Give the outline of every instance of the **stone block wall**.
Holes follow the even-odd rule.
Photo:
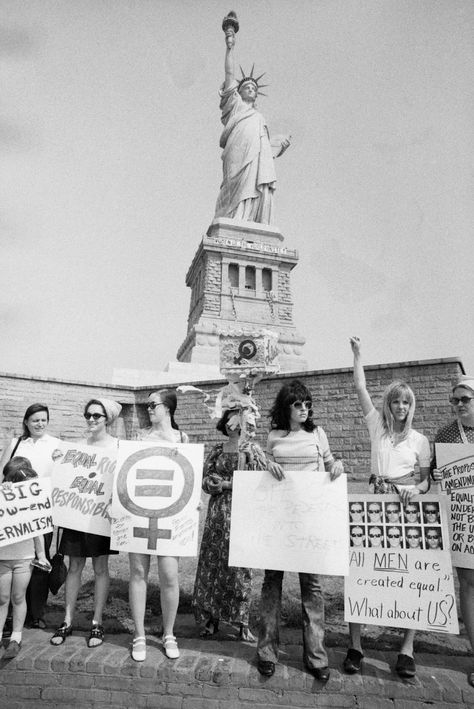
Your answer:
[[[145,401],[153,387],[128,387],[74,382],[0,374],[0,437],[2,445],[14,435],[20,433],[22,416],[27,406],[37,401],[45,403],[50,407],[51,421],[50,432],[66,439],[76,439],[84,436],[83,408],[88,399],[102,396],[115,399],[122,404],[123,410],[114,432],[122,438],[132,438],[137,429],[147,425]],[[369,469],[369,438],[358,404],[352,381],[352,369],[341,369],[308,371],[297,374],[281,374],[266,378],[257,385],[255,395],[261,414],[257,428],[258,441],[264,446],[269,427],[268,412],[281,385],[296,376],[303,380],[312,392],[315,418],[327,433],[332,451],[343,458],[351,481],[366,480]],[[413,425],[432,441],[436,430],[452,417],[448,399],[453,381],[464,371],[461,361],[456,358],[444,359],[368,366],[365,368],[368,387],[376,406],[380,406],[383,388],[394,379],[403,379],[411,385],[417,397],[417,409]],[[203,404],[203,396],[197,393],[179,394],[177,421],[181,428],[189,434],[192,442],[204,442],[207,449],[221,437]],[[219,380],[195,384],[210,395],[213,402],[222,384]]]

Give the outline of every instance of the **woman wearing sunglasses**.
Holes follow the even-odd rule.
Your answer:
[[[414,496],[427,491],[429,486],[430,447],[427,438],[423,435],[411,428],[415,407],[415,397],[410,387],[403,382],[394,381],[383,392],[382,414],[375,409],[366,386],[366,381],[361,359],[359,337],[351,337],[350,342],[354,357],[354,382],[360,406],[369,432],[371,443],[371,476],[368,483],[374,485],[374,493],[398,493],[404,505]],[[361,624],[349,623],[350,645],[344,663],[344,669],[347,673],[352,674],[360,671],[363,658],[361,643]],[[401,649],[397,659],[396,670],[399,676],[406,678],[415,676],[416,670],[413,653],[414,630],[406,629]],[[416,483],[415,476],[415,467],[419,468],[420,482]],[[394,543],[398,542],[396,528],[391,532]]]
[[[474,444],[474,376],[463,375],[452,389],[450,400],[456,419],[438,431],[435,438],[435,443]],[[457,573],[459,581],[459,590],[461,614],[472,649],[474,652],[474,569],[457,567]],[[435,467],[432,472],[434,481],[440,481],[443,476],[442,471]],[[474,687],[474,672],[470,672],[468,679],[469,683]]]
[[[157,556],[163,628],[162,644],[166,655],[169,659],[179,658],[179,651],[174,631],[174,626],[179,602],[178,557]],[[144,622],[146,603],[147,585],[150,566],[150,554],[129,553],[130,573],[129,598],[135,629],[131,653],[134,660],[140,663],[146,659],[146,642]],[[174,417],[177,406],[177,395],[172,389],[151,393],[148,398],[147,409],[151,427],[139,433],[139,439],[146,441],[159,441],[169,443],[189,443],[188,436],[179,430]]]
[[[6,447],[0,460],[0,471],[15,456],[22,456],[28,459],[39,477],[50,477],[53,464],[52,453],[59,446],[60,440],[46,432],[49,425],[49,408],[43,403],[34,403],[26,409],[22,423],[22,432],[19,437],[14,437]],[[45,629],[44,615],[49,591],[49,574],[34,566],[26,594],[27,606],[27,616],[26,625],[35,628]],[[53,536],[52,532],[43,535],[46,558],[50,561],[49,552]]]
[[[267,443],[268,470],[279,480],[283,479],[285,470],[308,470],[316,473],[328,471],[332,481],[343,473],[343,463],[332,456],[325,431],[313,421],[311,393],[300,380],[293,380],[281,388],[271,410],[271,428]],[[329,679],[328,659],[324,644],[324,601],[318,574],[299,573],[303,614],[304,661],[309,672],[318,679],[325,682]],[[260,625],[257,652],[257,668],[263,676],[273,676],[278,658],[279,636],[279,624],[283,570],[266,570],[262,587]]]
[[[52,645],[61,645],[72,632],[72,625],[77,598],[81,585],[81,575],[87,558],[91,556],[94,573],[94,613],[87,645],[92,648],[101,645],[104,639],[104,629],[102,623],[102,617],[108,594],[109,584],[108,556],[119,552],[110,551],[110,537],[64,528],[59,549],[61,554],[69,556],[69,566],[65,586],[65,614],[63,622],[50,639]],[[104,450],[115,450],[118,445],[118,439],[112,436],[107,429],[118,417],[121,411],[121,405],[110,399],[92,399],[85,405],[84,414],[87,424],[87,438],[83,443]]]

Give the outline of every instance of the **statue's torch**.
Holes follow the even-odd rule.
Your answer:
[[[239,25],[235,11],[230,11],[224,19],[222,23],[222,28],[225,34],[226,44],[229,50],[234,44],[235,40],[235,35],[239,30]]]

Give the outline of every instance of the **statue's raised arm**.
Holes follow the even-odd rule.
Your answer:
[[[235,36],[240,29],[235,13],[231,12],[224,19],[222,26],[225,34],[226,49],[225,58],[225,80],[220,92],[221,120],[224,126],[220,141],[223,165],[223,180],[217,200],[215,217],[224,217],[271,224],[273,200],[276,179],[273,159],[283,153],[290,144],[290,136],[279,136],[270,143],[269,135],[265,119],[256,109],[255,105],[257,97],[263,87],[259,82],[263,75],[254,78],[254,66],[247,77],[240,66],[242,76],[240,80],[236,80],[234,58]]]

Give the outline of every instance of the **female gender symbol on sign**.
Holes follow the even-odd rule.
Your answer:
[[[189,460],[175,448],[157,446],[140,450],[130,455],[123,463],[117,477],[117,492],[120,502],[126,510],[137,516],[150,518],[148,527],[133,527],[133,536],[139,538],[146,538],[148,542],[147,549],[156,551],[158,539],[171,539],[171,529],[158,529],[158,519],[175,515],[183,509],[189,501],[192,495],[194,484],[194,470]],[[144,467],[137,467],[134,474],[136,484],[134,490],[134,497],[144,497],[149,504],[156,498],[172,498],[174,485],[177,465],[181,470],[184,480],[183,488],[179,497],[167,507],[157,509],[149,508],[136,504],[129,495],[127,484],[129,474],[138,463],[157,456],[170,459],[169,469],[162,466]],[[138,484],[139,481],[148,481],[148,484]]]

